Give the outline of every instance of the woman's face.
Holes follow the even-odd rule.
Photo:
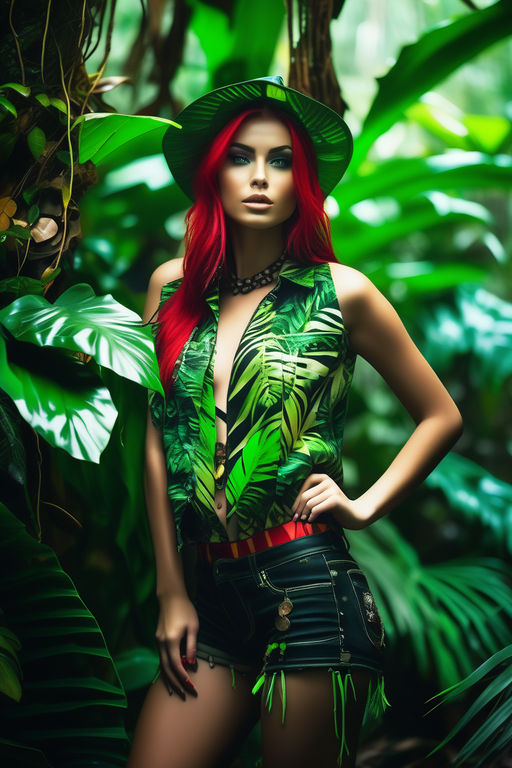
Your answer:
[[[282,224],[292,215],[296,207],[296,199],[292,174],[292,153],[290,132],[284,123],[264,109],[261,113],[245,120],[234,135],[225,160],[218,177],[222,205],[227,216],[235,222],[250,228],[260,229],[272,227]]]

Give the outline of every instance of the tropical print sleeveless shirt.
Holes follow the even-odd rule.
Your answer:
[[[234,515],[238,539],[248,538],[257,532],[291,520],[291,507],[305,478],[313,472],[327,473],[338,485],[342,482],[342,446],[348,394],[353,374],[355,359],[342,318],[329,264],[303,265],[289,258],[281,269],[276,285],[260,302],[243,334],[234,358],[229,384],[227,406],[226,481],[227,522],[231,529]],[[228,541],[228,536],[215,511],[214,461],[216,432],[213,374],[219,307],[219,290],[216,282],[205,295],[210,311],[205,321],[195,328],[184,347],[173,372],[173,385],[166,402],[158,392],[148,391],[152,423],[161,430],[167,470],[168,490],[177,532],[178,550],[185,542]],[[163,286],[160,306],[178,289],[181,278]]]

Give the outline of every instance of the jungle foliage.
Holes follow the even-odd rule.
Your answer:
[[[29,5],[10,0],[0,30],[4,82],[0,87],[0,367],[0,442],[2,491],[0,499],[0,753],[14,766],[123,765],[138,706],[156,667],[153,557],[144,511],[142,467],[146,387],[160,389],[151,336],[139,321],[149,274],[157,265],[180,251],[187,200],[173,181],[158,150],[163,132],[182,106],[208,88],[269,73],[283,59],[281,27],[285,24],[293,57],[289,82],[341,108],[352,107],[341,69],[323,66],[332,53],[328,22],[314,38],[320,5],[340,28],[352,2],[216,0],[147,3],[139,16],[114,0],[37,0]],[[505,114],[470,113],[441,94],[441,84],[478,56],[499,57],[512,31],[510,3],[500,0],[481,9],[460,2],[457,14],[421,31],[382,76],[358,134],[349,173],[327,201],[338,258],[366,273],[395,305],[410,333],[457,400],[465,421],[465,435],[419,489],[387,519],[350,536],[352,551],[369,577],[387,629],[388,697],[393,701],[382,728],[366,734],[367,744],[383,745],[381,766],[436,751],[432,766],[454,758],[459,765],[498,765],[511,740],[512,684],[511,486],[509,472],[511,446],[512,298],[510,294],[509,223],[512,130]],[[359,360],[345,438],[345,466],[348,495],[361,493],[384,470],[412,430],[411,420],[375,373]],[[389,156],[381,150],[396,132],[406,145]],[[243,752],[246,766],[256,765],[251,753],[256,735]],[[432,696],[437,706],[422,720]],[[311,45],[317,57],[308,65]]]

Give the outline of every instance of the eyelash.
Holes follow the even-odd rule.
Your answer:
[[[233,165],[241,165],[246,164],[251,161],[247,156],[239,153],[230,153],[228,156]],[[291,158],[286,157],[275,157],[269,162],[273,163],[279,161],[283,163],[281,166],[275,166],[279,169],[288,170],[291,166]],[[238,158],[248,162],[242,162],[244,163],[237,162]]]

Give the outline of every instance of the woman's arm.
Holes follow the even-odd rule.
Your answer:
[[[352,348],[363,357],[380,373],[414,420],[417,426],[408,440],[388,468],[367,491],[355,500],[350,500],[336,484],[325,475],[310,475],[301,489],[293,507],[294,519],[302,518],[311,521],[321,513],[330,511],[345,528],[361,528],[375,521],[394,507],[419,485],[454,444],[462,432],[462,419],[459,411],[448,392],[413,342],[393,307],[366,277],[356,270],[342,265],[331,264],[331,269],[346,327],[349,332]]]
[[[186,654],[191,663],[195,660],[196,651],[195,646],[198,625],[197,616],[189,599],[184,582],[181,557],[177,551],[176,529],[167,490],[167,480],[166,465],[161,432],[153,425],[148,407],[145,446],[145,458],[144,481],[146,505],[156,564],[156,590],[160,605],[160,616],[156,634],[162,669],[170,685],[183,696],[182,684],[190,690],[191,684],[180,658],[180,644],[186,634]],[[162,284],[182,276],[181,259],[167,262],[156,269],[150,279],[143,315],[143,322],[147,322],[159,307]]]

